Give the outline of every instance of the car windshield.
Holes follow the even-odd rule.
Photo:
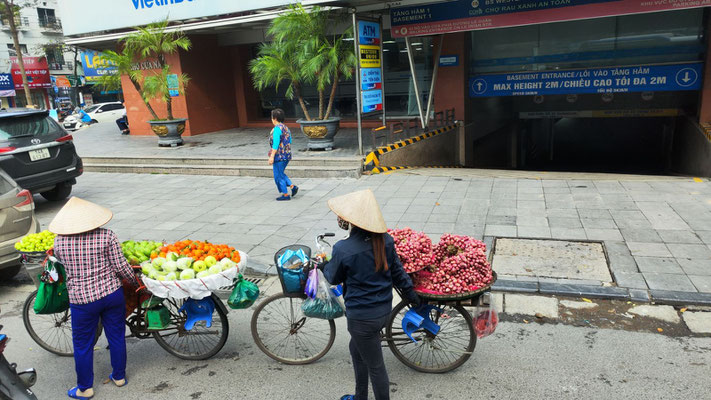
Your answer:
[[[100,107],[99,105],[95,105],[85,109],[86,114],[87,113],[90,113],[96,110]]]
[[[12,117],[0,118],[0,140],[7,140],[12,138],[25,137],[31,136],[36,137],[50,135],[62,134],[62,129],[49,116],[42,114],[36,114],[17,117]]]

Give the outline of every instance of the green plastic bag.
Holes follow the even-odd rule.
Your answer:
[[[243,309],[248,308],[254,304],[259,295],[259,289],[257,285],[244,279],[240,273],[236,284],[228,300],[228,305],[233,309]]]
[[[62,264],[48,259],[44,270],[47,271],[43,275],[47,276],[56,271],[58,279],[52,283],[48,282],[46,278],[42,278],[38,289],[33,308],[36,314],[51,314],[63,312],[69,309],[69,299],[66,284],[66,274]]]

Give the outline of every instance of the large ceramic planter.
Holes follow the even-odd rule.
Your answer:
[[[157,121],[148,121],[153,131],[159,138],[158,145],[161,146],[178,146],[183,144],[183,140],[181,136],[185,129],[185,126],[187,119],[184,118],[180,119]]]
[[[335,117],[324,120],[319,120],[309,121],[301,119],[296,121],[301,127],[302,133],[309,138],[308,147],[309,150],[331,150],[334,146],[334,137],[338,131],[340,124],[340,117]]]

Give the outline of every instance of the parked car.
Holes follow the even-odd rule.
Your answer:
[[[19,109],[0,110],[0,167],[17,182],[17,184],[35,194],[41,194],[46,200],[55,201],[62,200],[69,196],[78,176],[83,173],[83,164],[75,149],[72,137],[56,122],[48,114],[47,110]]]
[[[21,269],[20,254],[14,249],[14,244],[26,235],[39,232],[39,224],[34,215],[34,204],[31,192],[18,186],[7,173],[0,169],[0,280],[12,279]]]
[[[92,123],[97,123],[109,121],[114,122],[124,114],[124,105],[119,102],[111,102],[107,103],[101,103],[95,104],[83,110],[90,116]],[[79,113],[75,113],[66,117],[63,122],[64,128],[70,131],[76,130],[87,124],[82,122]]]

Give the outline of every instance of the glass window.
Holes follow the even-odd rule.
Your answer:
[[[15,190],[15,186],[3,177],[3,175],[0,175],[0,195],[4,195],[9,193],[10,192]]]
[[[93,105],[84,110],[86,113],[90,113],[95,111],[101,106],[99,105]]]
[[[405,48],[405,39],[392,39],[389,30],[383,30],[383,51],[382,60],[384,69],[385,107],[388,116],[411,116],[418,115],[416,97],[410,71],[409,62]],[[424,108],[427,100],[426,94],[429,90],[432,75],[433,65],[432,39],[427,37],[412,39],[413,50],[417,76],[421,99]],[[259,118],[268,119],[273,108],[283,108],[287,118],[303,118],[303,113],[297,99],[290,100],[285,97],[286,85],[281,85],[277,91],[273,88],[264,89],[260,94]],[[355,79],[346,81],[342,79],[338,85],[332,115],[348,118],[356,118],[357,104]],[[312,117],[318,114],[318,93],[314,85],[305,85],[302,89],[302,93],[309,112]],[[253,58],[257,55],[258,48],[256,44],[252,49]]]
[[[10,117],[0,118],[0,139],[5,140],[13,138],[26,137],[35,137],[40,136],[62,134],[62,129],[51,118],[43,114],[34,114],[20,117]]]
[[[623,65],[649,64],[672,62],[699,61],[705,50],[703,35],[703,8],[678,11],[593,19],[478,31],[472,31],[471,70],[472,74],[528,70],[532,71]]]
[[[7,43],[8,52],[11,57],[13,57],[17,56],[17,55],[14,44],[10,43],[8,45]],[[20,49],[23,55],[27,55],[28,54],[27,47],[25,44],[20,44]]]

